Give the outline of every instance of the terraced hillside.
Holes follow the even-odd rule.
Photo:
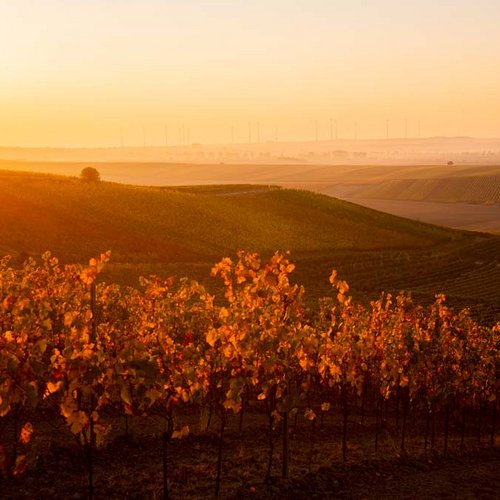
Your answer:
[[[310,304],[329,290],[328,275],[332,268],[337,268],[352,286],[353,293],[366,300],[375,297],[381,289],[396,291],[403,289],[412,290],[422,300],[429,300],[435,292],[449,293],[451,304],[470,305],[489,319],[500,318],[500,281],[498,277],[500,254],[500,237],[451,230],[392,216],[311,192],[250,185],[160,188],[130,186],[108,183],[85,183],[76,178],[2,171],[0,177],[0,253],[12,255],[19,265],[28,255],[37,256],[48,248],[64,261],[81,262],[106,249],[112,249],[112,262],[107,269],[106,278],[136,286],[138,275],[152,273],[187,275],[213,287],[209,272],[213,263],[241,248],[268,254],[276,250],[290,250],[297,264],[296,279],[305,285]]]

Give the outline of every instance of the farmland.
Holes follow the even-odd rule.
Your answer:
[[[387,182],[366,191],[361,195],[370,198],[421,201],[433,201],[449,203],[470,203],[491,205],[500,203],[500,175],[490,176],[469,176],[433,179],[412,179]]]
[[[416,220],[423,221],[442,226],[451,227],[474,231],[482,231],[500,234],[500,218],[498,205],[454,203],[447,203],[427,201],[417,201],[353,197],[344,198],[357,204],[380,211]]]
[[[239,249],[258,251],[268,255],[277,250],[290,250],[297,265],[296,278],[305,285],[309,304],[313,305],[328,289],[327,274],[332,268],[339,269],[350,282],[353,294],[360,299],[376,298],[380,289],[396,292],[403,289],[413,291],[423,300],[431,300],[437,291],[450,294],[450,301],[460,307],[468,305],[491,321],[498,317],[498,272],[499,238],[491,235],[455,231],[384,214],[326,196],[304,191],[254,185],[175,187],[170,188],[129,186],[110,183],[86,184],[74,178],[3,171],[0,175],[0,190],[4,203],[0,206],[2,254],[10,253],[20,263],[28,255],[38,256],[48,248],[65,262],[84,262],[91,256],[110,248],[113,256],[104,277],[126,284],[136,285],[141,274],[157,273],[190,276],[210,287],[215,286],[209,276],[210,267],[222,256],[232,254]]]
[[[59,161],[30,161],[0,160],[0,168],[77,176],[83,167],[91,165],[98,169],[105,180],[136,185],[185,185],[246,184],[275,185],[295,189],[303,189],[335,197],[392,214],[454,228],[500,233],[500,211],[498,207],[498,195],[500,187],[500,167],[496,165],[376,165],[357,165],[300,163],[296,164],[279,163],[233,164],[216,163],[208,164],[171,163],[156,161],[85,162],[72,160],[76,152],[66,151]],[[26,156],[33,156],[35,151],[26,150]],[[159,159],[158,152],[152,149]]]
[[[159,187],[132,186],[51,175],[4,171],[0,173],[1,252],[13,258],[1,260],[2,372],[0,435],[2,442],[2,493],[11,498],[25,498],[40,493],[49,498],[65,498],[71,488],[75,498],[161,498],[168,489],[174,498],[202,498],[217,492],[222,498],[357,497],[377,478],[373,497],[413,495],[421,499],[449,490],[450,477],[459,472],[469,479],[454,484],[463,494],[487,496],[494,490],[497,452],[494,362],[497,356],[500,236],[454,230],[396,217],[308,191],[254,184]],[[432,487],[417,487],[428,476],[436,478]],[[159,274],[139,282],[139,275]],[[202,284],[179,279],[184,275]]]
[[[345,272],[355,292],[372,294],[383,288],[394,290],[418,288],[432,296],[432,291],[440,290],[447,276],[459,281],[462,274],[468,280],[486,266],[494,266],[498,255],[498,238],[449,231],[388,216],[328,198],[304,192],[242,186],[211,188],[143,188],[102,183],[89,186],[72,179],[7,173],[2,177],[3,197],[12,201],[3,205],[3,237],[4,253],[22,255],[39,254],[48,248],[67,261],[82,261],[104,249],[114,250],[109,276],[129,284],[137,283],[138,274],[155,271],[192,276],[207,284],[209,267],[221,256],[241,248],[269,252],[279,249],[290,249],[297,262],[297,272],[315,301],[329,284],[319,276],[335,266]],[[465,299],[473,298],[483,308],[484,287],[498,282],[494,275],[485,282],[479,279],[471,294],[464,289]],[[20,213],[31,215],[20,220]]]
[[[500,441],[498,412],[500,396],[500,79],[498,62],[500,0],[339,2],[325,1],[83,1],[0,0],[0,197],[0,500],[400,500],[458,499],[500,500]]]
[[[334,272],[330,274],[331,296],[312,314],[303,308],[303,289],[288,280],[294,269],[286,254],[277,253],[264,261],[256,253],[238,252],[236,259],[221,259],[211,274],[223,282],[223,290],[215,299],[196,283],[155,277],[143,281],[140,290],[95,282],[110,256],[104,253],[84,266],[61,266],[55,257],[46,253],[40,266],[31,260],[17,273],[4,258],[0,264],[2,323],[0,426],[2,445],[2,493],[9,498],[26,498],[36,494],[63,499],[71,488],[75,498],[167,498],[200,498],[210,496],[257,498],[356,497],[375,480],[374,497],[384,498],[384,490],[401,495],[410,487],[416,499],[448,489],[451,471],[468,470],[468,480],[454,483],[460,492],[488,497],[494,490],[497,454],[496,407],[499,324],[491,328],[478,323],[465,311],[454,313],[439,295],[431,305],[422,308],[406,295],[384,295],[365,308],[349,297],[349,285]],[[432,487],[415,488],[421,472],[438,478]],[[398,483],[391,483],[392,474],[398,474]]]

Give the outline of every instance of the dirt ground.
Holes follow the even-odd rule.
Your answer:
[[[486,434],[480,447],[474,435],[467,436],[464,448],[460,449],[459,436],[452,433],[447,458],[442,454],[442,438],[436,440],[434,450],[424,450],[423,436],[415,434],[407,442],[407,454],[401,456],[397,429],[386,428],[380,436],[378,452],[374,452],[374,436],[369,421],[361,425],[359,418],[352,416],[349,422],[347,463],[342,463],[340,422],[333,417],[326,418],[322,425],[313,425],[302,417],[290,428],[290,479],[281,480],[281,437],[278,429],[274,437],[274,461],[271,479],[264,481],[269,447],[265,415],[257,413],[246,416],[240,433],[237,418],[231,418],[224,439],[221,499],[323,499],[334,498],[357,499],[427,499],[432,498],[489,499],[500,498],[500,447],[490,447]],[[95,499],[162,499],[162,474],[161,419],[136,417],[129,421],[129,436],[124,435],[124,418],[113,419],[113,428],[105,445],[95,453],[94,473]],[[35,423],[36,434],[28,454],[28,470],[21,476],[0,482],[0,499],[87,499],[87,474],[83,454],[62,422],[52,417]],[[170,441],[168,467],[170,498],[197,499],[214,497],[218,442],[216,418],[209,432],[200,432],[198,416],[182,416],[182,423],[189,423],[192,432],[186,439]],[[9,435],[8,425],[2,434]]]

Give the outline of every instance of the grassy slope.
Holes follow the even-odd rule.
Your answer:
[[[118,261],[197,261],[218,258],[223,254],[239,248],[264,251],[287,249],[300,253],[336,249],[352,249],[413,248],[464,237],[458,233],[385,215],[327,197],[306,192],[263,188],[259,189],[242,186],[221,188],[167,189],[125,186],[108,183],[86,184],[76,179],[43,175],[2,172],[0,176],[2,243],[4,251],[22,251],[35,254],[49,248],[66,259],[80,260],[107,248],[112,248]]]
[[[449,280],[454,295],[463,302],[472,296],[491,305],[500,292],[495,280],[497,272],[496,260],[500,252],[500,238],[445,229],[380,213],[329,197],[308,192],[253,186],[162,188],[135,187],[108,183],[86,184],[74,178],[0,171],[0,254],[11,253],[20,261],[27,255],[37,255],[48,249],[64,260],[84,262],[91,256],[107,249],[112,249],[112,265],[108,266],[108,278],[131,284],[137,283],[137,275],[156,272],[190,276],[210,284],[209,269],[213,263],[241,248],[268,254],[278,249],[291,251],[297,263],[296,279],[304,284],[313,298],[329,293],[328,274],[333,267],[338,268],[360,296],[373,296],[381,288],[392,290],[411,289],[427,297]],[[470,285],[461,289],[461,275]],[[479,259],[482,264],[472,264]]]

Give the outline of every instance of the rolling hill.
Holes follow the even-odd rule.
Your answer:
[[[107,268],[105,278],[136,285],[138,275],[152,272],[191,276],[213,287],[208,271],[215,262],[241,248],[268,254],[276,250],[290,250],[297,265],[296,279],[305,285],[311,302],[329,292],[328,273],[336,267],[351,284],[353,293],[367,299],[376,296],[379,289],[395,290],[412,289],[425,301],[436,291],[445,291],[448,282],[456,304],[473,306],[493,319],[499,315],[500,278],[499,274],[500,237],[447,229],[392,216],[312,192],[253,185],[174,187],[140,187],[103,182],[85,183],[76,178],[0,170],[0,254],[13,254],[14,262],[21,263],[28,255],[37,256],[48,248],[65,262],[82,262],[104,250],[112,249],[112,262]],[[461,289],[461,276],[465,285]]]
[[[77,176],[84,167],[92,166],[98,169],[103,180],[125,184],[164,186],[238,184],[278,185],[287,188],[308,190],[342,199],[374,209],[413,219],[454,228],[500,233],[500,213],[498,209],[500,188],[500,165],[401,165],[360,165],[322,164],[304,163],[300,164],[244,163],[169,163],[165,160],[153,162],[122,161],[118,162],[102,161],[81,162],[62,158],[58,161],[47,161],[42,154],[41,159],[28,161],[0,160],[0,169],[14,170]]]

